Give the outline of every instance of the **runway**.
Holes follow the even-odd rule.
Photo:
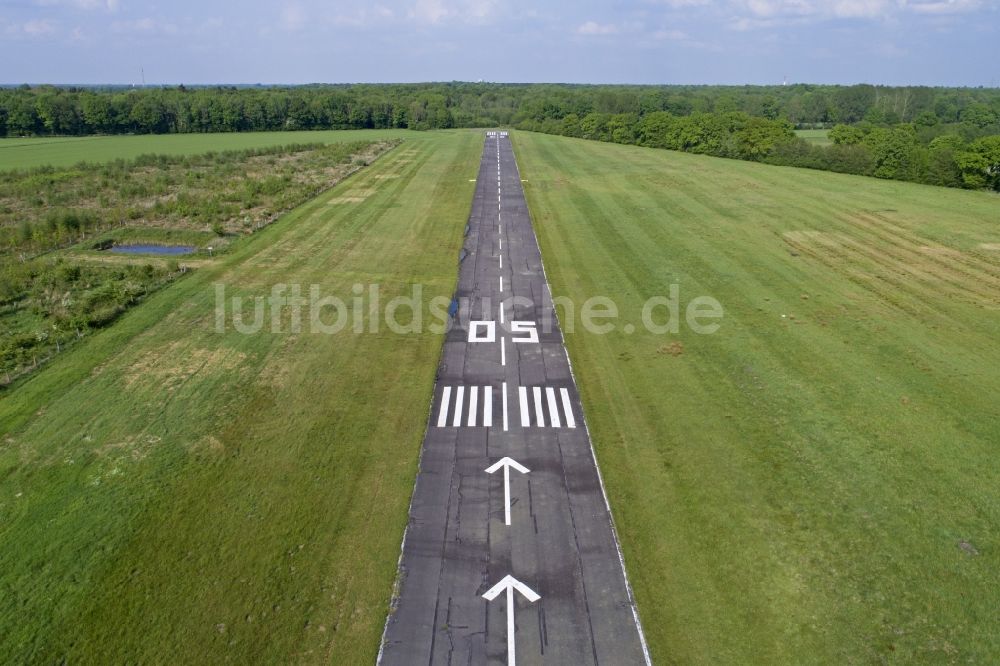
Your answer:
[[[618,547],[577,390],[558,325],[509,137],[504,131],[487,132],[459,273],[455,326],[446,335],[404,541],[396,593],[386,625],[378,662],[386,666],[426,664],[642,664],[650,662]]]

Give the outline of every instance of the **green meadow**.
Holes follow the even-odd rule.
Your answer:
[[[580,302],[596,294],[612,298],[622,314],[617,331],[603,336],[577,330],[566,338],[644,625],[656,663],[987,663],[1000,658],[996,618],[1000,586],[1000,409],[1000,200],[998,196],[518,132],[515,147],[553,293]],[[645,299],[668,294],[672,283],[679,286],[681,319],[691,298],[710,295],[726,312],[717,333],[699,336],[682,321],[677,334],[651,334],[639,325]],[[666,323],[666,308],[659,308],[654,320]],[[623,332],[625,322],[639,327],[631,336]]]
[[[512,136],[553,293],[581,304],[592,295],[609,296],[621,312],[614,332],[598,336],[577,325],[566,339],[645,630],[656,663],[989,663],[1000,657],[995,621],[1000,585],[1000,411],[1000,199],[992,195],[520,132]],[[403,138],[403,143],[349,178],[161,290],[0,397],[0,660],[6,663],[190,663],[373,663],[392,589],[442,338],[430,331],[414,334],[292,331],[284,311],[281,330],[242,335],[231,323],[216,331],[216,284],[230,297],[268,296],[274,283],[312,285],[351,303],[352,285],[379,283],[383,303],[421,283],[426,297],[451,295],[482,147],[480,131],[359,131],[0,141],[0,169],[175,151],[179,154],[307,141]],[[647,299],[668,294],[678,287],[681,319],[690,300],[709,295],[725,308],[718,332],[700,336],[681,320],[677,333],[651,334],[639,319]]]
[[[311,333],[307,318],[300,332],[292,332],[290,311],[278,332],[238,333],[229,319],[222,334],[215,324],[216,284],[226,285],[227,296],[266,297],[275,283],[313,285],[352,304],[352,285],[380,283],[383,302],[421,283],[427,296],[451,296],[481,149],[479,133],[440,132],[407,141],[355,175],[235,246],[232,252],[155,293],[109,328],[83,341],[0,399],[0,661],[7,663],[157,663],[168,657],[174,663],[372,662],[375,658],[394,578],[442,338],[429,332],[404,336],[388,333]]]
[[[796,130],[795,133],[798,137],[804,139],[813,144],[823,146],[831,145],[833,143],[831,139],[829,139],[829,131],[822,129],[806,129],[804,130]]]
[[[69,166],[81,162],[106,162],[116,159],[133,159],[144,154],[193,155],[213,151],[226,151],[264,148],[307,143],[331,143],[420,137],[421,133],[409,130],[320,130],[316,131],[294,131],[188,134],[124,135],[74,137],[0,138],[0,170],[29,168],[46,165]]]

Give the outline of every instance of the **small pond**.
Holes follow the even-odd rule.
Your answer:
[[[183,255],[190,254],[196,251],[195,246],[173,245],[141,244],[129,244],[125,245],[116,245],[109,248],[111,252],[129,254],[177,255]]]

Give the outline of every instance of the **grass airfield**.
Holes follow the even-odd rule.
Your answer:
[[[579,302],[600,294],[617,302],[622,322],[638,325],[642,303],[678,284],[682,309],[694,296],[714,296],[726,311],[714,335],[632,333],[565,335],[655,663],[990,662],[1000,654],[994,619],[1000,582],[1000,466],[996,461],[1000,383],[1000,200],[991,195],[519,132],[513,139],[553,292]],[[419,281],[427,292],[450,295],[483,140],[480,131],[417,133],[369,167],[159,293],[0,399],[0,659],[10,662],[270,661],[369,663],[375,659],[391,588],[442,338],[432,334],[216,334],[214,283],[227,283],[229,295],[265,295],[275,282],[316,284],[345,297],[354,283],[381,282],[384,301]],[[133,153],[227,149],[215,140],[315,141],[319,133],[106,138],[100,153],[44,140],[25,149],[37,163],[132,156],[126,140],[175,141]],[[0,168],[22,166],[0,142]]]
[[[726,309],[720,330],[699,336],[682,324],[679,335],[574,333],[566,337],[646,632],[657,663],[938,663],[995,661],[1000,655],[1000,639],[994,624],[1000,586],[1000,417],[996,399],[1000,389],[1000,198],[990,195],[518,132],[515,147],[553,292],[580,301],[596,294],[611,296],[623,319],[638,326],[643,301],[679,285],[682,310],[695,296],[714,296]]]

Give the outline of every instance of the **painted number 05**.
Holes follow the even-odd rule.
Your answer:
[[[468,343],[485,342],[491,343],[496,341],[496,321],[471,321],[468,330]],[[510,328],[513,343],[539,343],[536,322],[531,321],[510,321]]]

